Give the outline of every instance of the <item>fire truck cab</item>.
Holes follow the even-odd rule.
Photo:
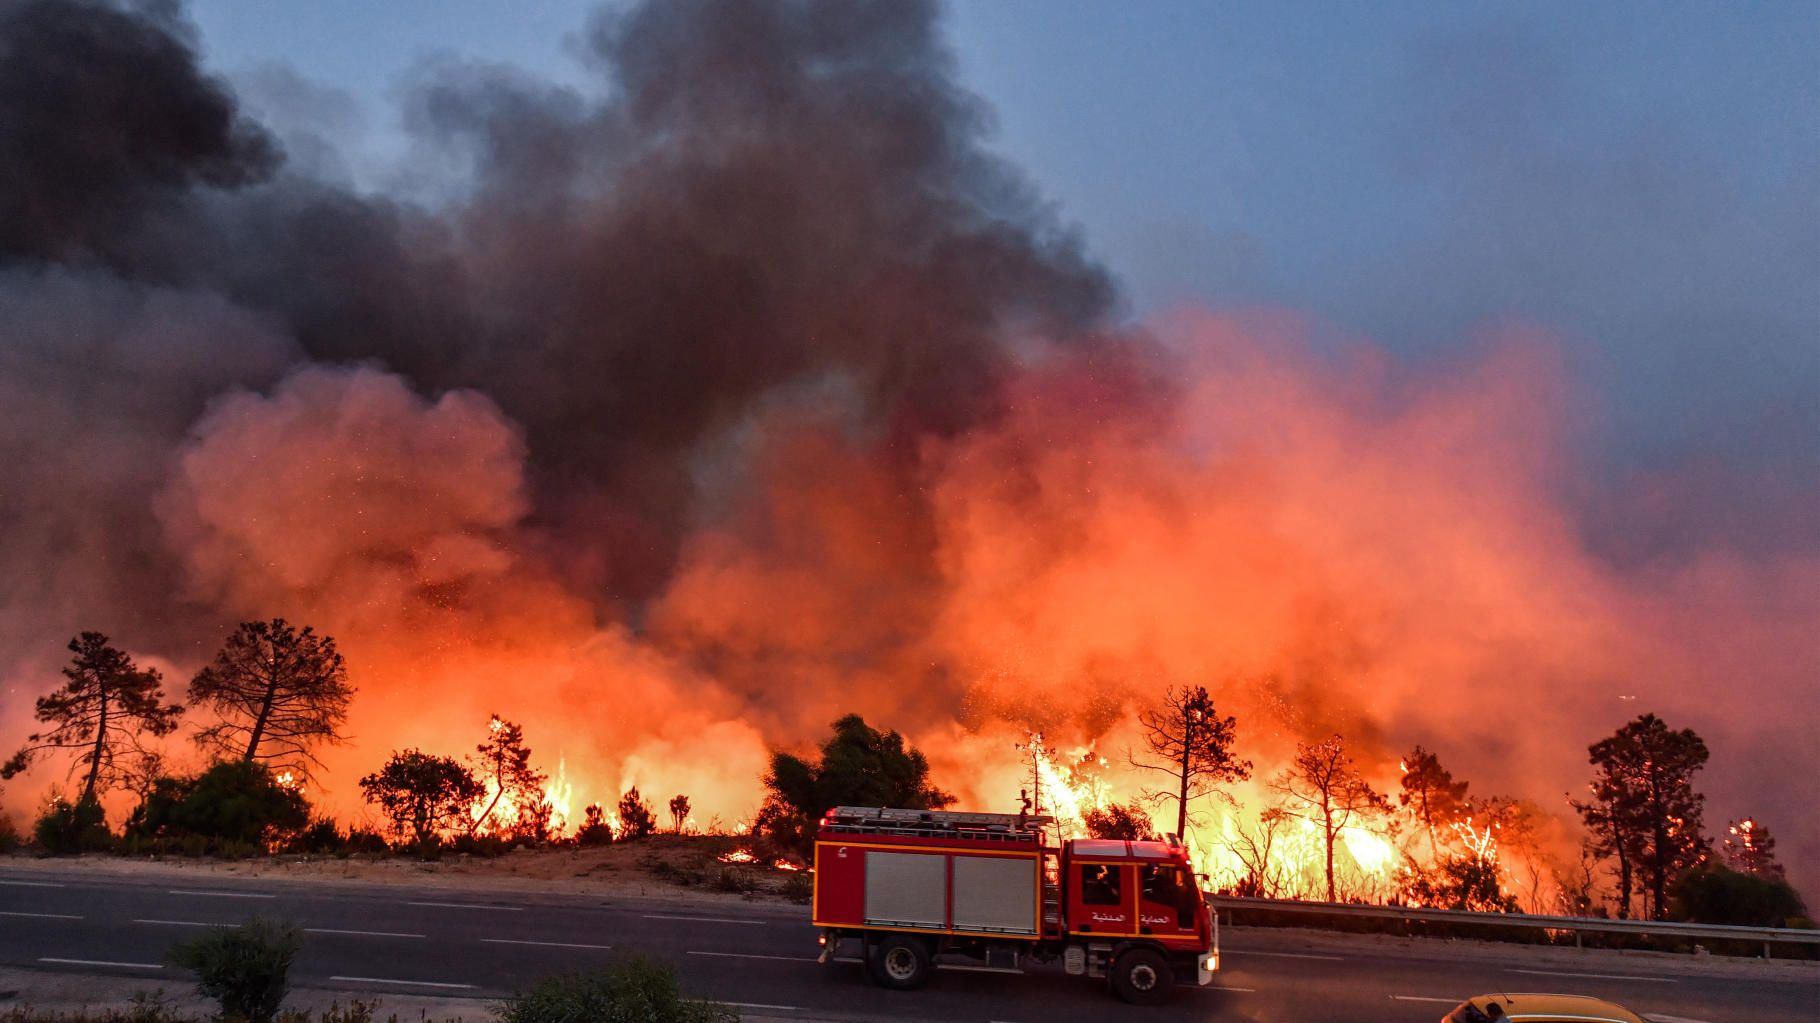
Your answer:
[[[1113,992],[1130,1003],[1164,1002],[1179,981],[1208,985],[1219,966],[1217,916],[1203,898],[1185,850],[1173,834],[1160,841],[1069,840],[1053,846],[1046,840],[1052,817],[838,806],[824,816],[815,842],[812,920],[821,931],[822,961],[863,962],[879,985],[903,990],[921,987],[940,966],[1009,973],[1022,972],[1026,963],[1061,960],[1065,973],[1108,979]]]

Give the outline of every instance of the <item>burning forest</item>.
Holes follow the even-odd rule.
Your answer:
[[[1336,344],[1293,309],[1187,310],[1136,324],[1123,315],[1117,282],[1030,182],[989,148],[990,111],[959,83],[932,4],[679,1],[602,12],[583,34],[597,87],[583,92],[505,69],[449,62],[423,70],[404,110],[416,153],[446,185],[387,195],[315,177],[207,66],[177,4],[0,0],[0,753],[40,744],[39,709],[83,632],[163,684],[141,731],[78,771],[83,741],[33,754],[0,790],[18,821],[92,783],[115,826],[165,780],[197,776],[216,755],[271,764],[280,788],[355,831],[587,842],[669,829],[751,834],[782,754],[810,755],[849,714],[922,756],[930,790],[969,809],[1050,813],[1072,833],[1179,830],[1215,887],[1279,897],[1430,901],[1582,913],[1614,898],[1587,748],[1646,713],[1703,736],[1700,785],[1719,819],[1758,814],[1778,830],[1796,884],[1820,854],[1810,817],[1820,552],[1699,547],[1641,561],[1609,557],[1585,537],[1582,506],[1612,506],[1577,446],[1578,387],[1548,331],[1512,323],[1487,330],[1446,364],[1409,361],[1364,338]],[[335,659],[280,733],[248,731],[261,699],[223,678],[260,678],[243,625],[271,665],[273,632],[308,627]],[[1660,910],[1643,873],[1622,883]]]

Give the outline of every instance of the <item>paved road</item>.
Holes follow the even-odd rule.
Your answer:
[[[1487,959],[1451,954],[1444,943],[1410,952],[1367,941],[1310,940],[1291,932],[1227,929],[1223,950],[1225,965],[1212,989],[1183,988],[1172,1005],[1142,1010],[1113,1001],[1099,982],[1065,976],[1055,967],[1016,977],[946,970],[922,992],[896,993],[869,986],[859,966],[815,964],[815,936],[801,909],[751,904],[712,904],[375,885],[153,878],[132,880],[0,870],[0,966],[182,982],[161,960],[171,943],[257,915],[290,920],[305,928],[307,939],[292,979],[298,986],[404,994],[496,997],[540,975],[635,951],[673,961],[690,992],[741,1005],[754,1014],[821,1020],[966,1023],[1086,1023],[1105,1020],[1378,1023],[1433,1021],[1461,997],[1490,990],[1575,991],[1609,997],[1642,1011],[1714,1023],[1762,1023],[1820,1019],[1820,971],[1747,970],[1722,976],[1695,975],[1672,962],[1601,955]]]

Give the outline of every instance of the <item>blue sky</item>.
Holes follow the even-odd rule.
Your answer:
[[[949,4],[947,23],[963,80],[996,111],[996,147],[1020,165],[1122,280],[1134,317],[1180,303],[1289,306],[1340,335],[1362,335],[1417,358],[1468,344],[1476,333],[1516,319],[1554,332],[1591,395],[1592,448],[1629,470],[1711,459],[1820,489],[1820,59],[1820,3],[1607,3],[1339,4],[981,0]],[[540,2],[195,0],[191,7],[209,63],[243,80],[258,107],[257,79],[279,63],[346,96],[315,107],[368,154],[396,153],[398,101],[422,60],[450,55],[509,64],[586,89],[594,78],[576,55],[574,35],[597,5],[579,0]]]

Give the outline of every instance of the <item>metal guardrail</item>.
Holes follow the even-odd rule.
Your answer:
[[[1553,916],[1512,913],[1486,913],[1454,910],[1235,897],[1206,893],[1206,898],[1214,908],[1407,921],[1434,922],[1510,928],[1534,928],[1573,932],[1578,946],[1581,932],[1602,932],[1649,936],[1699,938],[1761,942],[1767,959],[1773,944],[1820,945],[1820,930]]]

